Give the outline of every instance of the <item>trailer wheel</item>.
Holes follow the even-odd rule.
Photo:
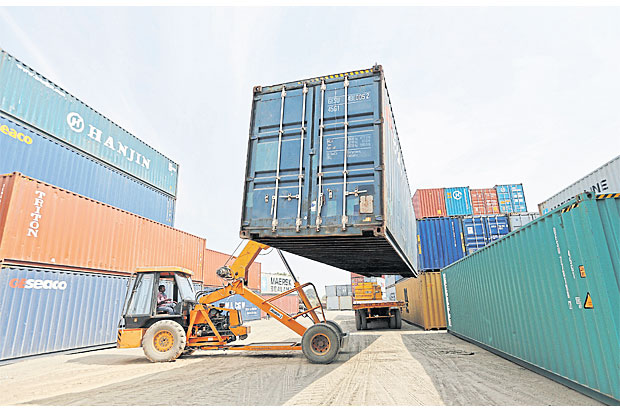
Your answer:
[[[359,310],[356,310],[355,313],[355,318],[356,328],[358,331],[362,329],[361,326],[361,314]]]
[[[400,309],[396,309],[398,310],[395,310],[395,328],[397,329],[401,329],[402,327],[402,317]]]
[[[363,330],[367,329],[367,322],[368,324],[367,317],[365,311],[361,310],[360,311],[360,324],[361,330]]]
[[[395,326],[397,325],[396,320],[396,310],[390,312],[390,316],[388,319],[388,325],[390,329],[394,329],[398,328]]]
[[[341,337],[345,334],[344,333],[341,327],[334,321],[330,320],[326,320],[326,323],[331,326],[335,328],[339,336]]]
[[[171,320],[162,320],[155,323],[147,329],[142,340],[142,346],[145,354],[148,359],[153,362],[165,362],[174,361],[182,354],[186,344],[186,335],[180,324]]]
[[[320,323],[312,326],[307,329],[302,338],[302,350],[307,359],[312,363],[323,364],[329,364],[335,359],[338,353],[340,345],[340,336],[335,328],[325,323]]]

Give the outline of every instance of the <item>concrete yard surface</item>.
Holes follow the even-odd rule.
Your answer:
[[[444,332],[427,332],[404,322],[402,330],[390,330],[379,322],[368,325],[373,330],[355,331],[353,311],[329,311],[326,315],[351,334],[348,348],[330,365],[309,364],[301,352],[291,351],[267,352],[198,351],[191,356],[168,363],[151,363],[145,358],[141,349],[111,349],[68,355],[58,355],[25,360],[0,367],[1,405],[330,405],[601,405],[597,401]],[[253,328],[250,337],[244,343],[299,340],[294,333],[273,319],[245,323]]]

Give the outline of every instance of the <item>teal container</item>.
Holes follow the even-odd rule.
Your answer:
[[[472,215],[473,211],[469,187],[452,187],[450,188],[445,188],[444,190],[446,209],[447,216]]]
[[[35,128],[39,129],[68,144],[172,196],[176,198],[178,165],[160,153],[29,67],[0,49],[0,110]]]
[[[442,273],[448,329],[450,333],[476,344],[608,404],[620,404],[620,194],[596,195],[589,193],[580,195],[577,200],[539,218],[472,254],[443,269]]]

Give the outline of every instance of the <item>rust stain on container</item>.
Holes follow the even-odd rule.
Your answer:
[[[446,329],[446,322],[443,293],[441,283],[441,277],[439,272],[426,272],[420,274],[418,278],[404,278],[396,284],[396,294],[397,300],[406,302],[405,310],[402,313],[402,318],[427,330],[434,329]]]
[[[202,279],[205,286],[220,287],[223,285],[223,281],[216,273],[217,269],[225,265],[230,266],[237,257],[232,257],[228,254],[208,249],[206,249],[204,254],[205,260],[204,271]],[[248,288],[260,290],[261,284],[261,264],[258,262],[254,262],[250,267],[248,274]]]
[[[22,175],[18,173],[0,176],[0,260],[7,262],[30,262],[57,268],[87,268],[93,270],[128,274],[141,266],[179,266],[192,270],[199,281],[203,273],[203,260],[206,240],[159,223]]]
[[[431,217],[446,217],[446,211],[444,188],[435,188],[433,189],[417,189],[412,200],[414,209],[415,217],[419,219]]]
[[[484,189],[471,189],[470,192],[473,211],[473,215],[491,215],[500,213],[498,198],[497,193],[495,188],[488,188]]]

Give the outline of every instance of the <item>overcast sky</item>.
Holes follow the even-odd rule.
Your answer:
[[[537,211],[537,204],[620,153],[620,8],[454,8],[0,8],[0,46],[181,165],[175,227],[205,237],[209,248],[231,253],[238,243],[252,87],[371,67],[376,62],[384,67],[411,188],[452,186],[491,187],[496,184],[523,183],[529,211]],[[302,281],[312,281],[319,286],[348,283],[349,273],[289,255],[293,268]],[[262,258],[263,271],[282,271],[276,253]]]

